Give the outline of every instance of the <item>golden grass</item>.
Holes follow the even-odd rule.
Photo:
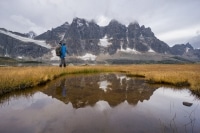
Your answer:
[[[192,90],[200,90],[200,65],[196,64],[188,65],[179,65],[175,64],[177,65],[135,65],[131,68],[127,66],[127,71],[128,69],[129,74],[138,75],[144,76],[149,82],[158,83],[162,83],[169,84],[177,86],[190,86]]]
[[[103,68],[100,66],[93,67],[91,66],[84,66],[86,67],[80,66],[76,66],[64,68],[55,67],[51,66],[41,66],[39,67],[0,67],[0,94],[1,94],[12,91],[12,90],[23,89],[30,87],[36,86],[47,82],[63,75],[69,74],[88,73],[104,72],[109,71],[107,68]]]
[[[87,73],[110,72],[124,72],[129,76],[138,76],[145,77],[146,80],[152,83],[165,83],[174,85],[179,86],[190,86],[191,89],[194,90],[200,91],[200,65],[196,64],[191,64],[193,65],[127,65],[99,66],[101,65],[95,66],[69,66],[65,68],[61,68],[53,66],[26,67],[0,67],[0,94],[2,94],[18,89],[23,89],[39,85],[47,82],[63,75],[72,74]]]

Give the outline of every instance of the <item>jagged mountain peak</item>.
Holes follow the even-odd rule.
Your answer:
[[[72,25],[74,25],[78,27],[89,26],[89,22],[84,19],[76,17],[77,18],[74,18],[71,24]]]
[[[59,28],[57,27],[64,28],[65,29],[69,27],[71,25],[67,22],[64,23],[60,26],[56,27]]]
[[[85,21],[85,19],[83,18],[75,17],[72,22],[72,23],[78,21]]]
[[[70,25],[68,24],[70,23],[66,22],[62,25]]]
[[[128,27],[133,27],[135,29],[139,29],[140,27],[139,23],[137,22],[133,22],[129,24]]]
[[[194,52],[196,54],[197,50],[194,49],[190,43],[185,43],[187,44],[177,44],[171,47],[171,53],[174,55],[181,55],[181,56],[185,55],[189,55],[190,57]],[[198,54],[197,54],[199,57],[200,53]]]
[[[0,28],[0,30],[7,32],[8,30],[4,28]]]
[[[186,47],[193,49],[194,49],[192,45],[188,42],[187,44],[186,42]]]
[[[29,31],[28,33],[21,33],[8,30],[4,28],[0,28],[0,30],[5,32],[14,34],[18,36],[24,37],[31,38],[33,39],[36,35],[37,34],[33,31]]]
[[[146,27],[143,25],[140,26],[138,22],[130,23],[127,27],[118,21],[114,19],[110,21],[110,23],[106,26],[101,27],[94,21],[88,21],[82,18],[74,18],[70,25],[67,21],[61,25],[46,32],[34,38],[34,39],[43,40],[48,44],[50,44],[53,48],[57,45],[60,40],[63,40],[66,44],[68,48],[68,56],[74,55],[77,56],[91,55],[98,56],[102,54],[109,55],[114,55],[119,54],[118,52],[129,54],[133,57],[133,53],[136,54],[140,53],[141,54],[147,53],[162,54],[168,54],[192,57],[197,56],[200,60],[200,54],[198,54],[198,51],[194,51],[193,47],[189,43],[181,45],[181,44],[170,47],[162,41],[156,38],[150,27]],[[4,46],[0,46],[0,52],[5,51]],[[2,29],[2,31],[6,32],[6,29]],[[16,55],[21,55],[17,53]],[[19,48],[18,52],[21,49]]]
[[[27,37],[30,38],[34,39],[37,35],[34,31],[28,31],[30,32],[26,33]]]
[[[114,19],[113,19],[109,22],[108,26],[109,25],[117,24],[122,25],[118,20]]]
[[[131,48],[129,49],[134,49],[141,52],[147,52],[150,50],[152,50],[159,53],[165,53],[165,52],[169,53],[169,46],[156,38],[150,28],[145,28],[144,24],[140,27],[139,23],[137,22],[130,23],[127,27],[118,21],[114,19],[112,19],[108,25],[104,27],[101,27],[97,24],[94,21],[90,22],[84,19],[76,17],[77,18],[74,18],[71,24],[61,33],[62,26],[60,26],[61,30],[55,30],[59,28],[57,28],[53,29],[49,35],[49,40],[47,37],[47,42],[51,43],[51,42],[55,44],[54,40],[58,41],[61,35],[65,34],[64,35],[64,39],[71,49],[69,54],[77,54],[77,49],[79,49],[79,54],[83,54],[87,52],[98,54],[100,53],[99,49],[100,50],[110,54],[115,54],[118,50],[122,48],[124,49]],[[103,43],[109,43],[104,45],[108,46],[105,48],[101,48],[102,44]],[[105,40],[105,42],[100,42],[102,41],[100,40]],[[107,38],[107,40],[104,39]]]
[[[190,43],[189,42],[185,44],[176,44],[173,46],[171,47],[178,47],[189,48],[194,49]]]
[[[111,38],[119,39],[127,37],[126,36],[126,32],[127,30],[126,26],[117,21],[118,20],[112,19],[114,20],[111,20],[109,24],[106,26],[105,27],[105,31],[108,37]]]

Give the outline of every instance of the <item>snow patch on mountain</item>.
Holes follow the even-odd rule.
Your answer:
[[[6,31],[0,30],[0,33],[4,34],[19,40],[25,42],[31,42],[46,48],[50,49],[51,47],[48,43],[47,45],[45,41],[43,41],[36,40],[29,38],[23,37],[12,33],[8,31]]]
[[[141,53],[137,51],[137,50],[129,48],[123,49],[121,44],[121,49],[117,50],[117,52],[122,52],[134,54],[139,54]]]
[[[60,59],[56,54],[55,49],[51,51],[52,57],[51,56],[50,60],[59,60]]]
[[[109,42],[107,36],[104,36],[101,40],[100,38],[100,43],[99,41],[98,45],[104,47],[108,47],[108,46],[113,44]]]
[[[83,23],[78,22],[77,25],[78,27],[82,27],[83,25]]]
[[[93,61],[97,59],[95,58],[98,56],[88,53],[87,53],[83,56],[79,56],[77,57],[83,60],[89,60]]]
[[[148,52],[152,53],[156,53],[155,52],[154,50],[150,48],[148,51]]]
[[[139,38],[142,40],[144,40],[144,36],[141,34]]]
[[[59,35],[61,41],[62,40],[63,40],[66,33],[63,33]]]
[[[188,53],[190,48],[186,47],[186,48],[185,52]]]
[[[79,19],[77,21],[77,27],[81,27],[85,25],[84,24],[83,20]],[[88,28],[89,26],[89,25],[87,21],[85,23]]]

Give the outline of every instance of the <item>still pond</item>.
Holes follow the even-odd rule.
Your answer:
[[[122,74],[96,74],[94,75],[70,75],[58,79],[43,86],[22,91],[20,91],[5,95],[0,97],[0,133],[200,133],[200,99],[194,95],[186,88],[181,88],[177,89],[160,85],[151,85],[147,83],[141,78],[129,78]]]

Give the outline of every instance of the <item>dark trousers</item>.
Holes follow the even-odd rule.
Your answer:
[[[66,63],[65,58],[60,58],[60,66],[61,68],[63,64],[64,67],[66,67]]]

